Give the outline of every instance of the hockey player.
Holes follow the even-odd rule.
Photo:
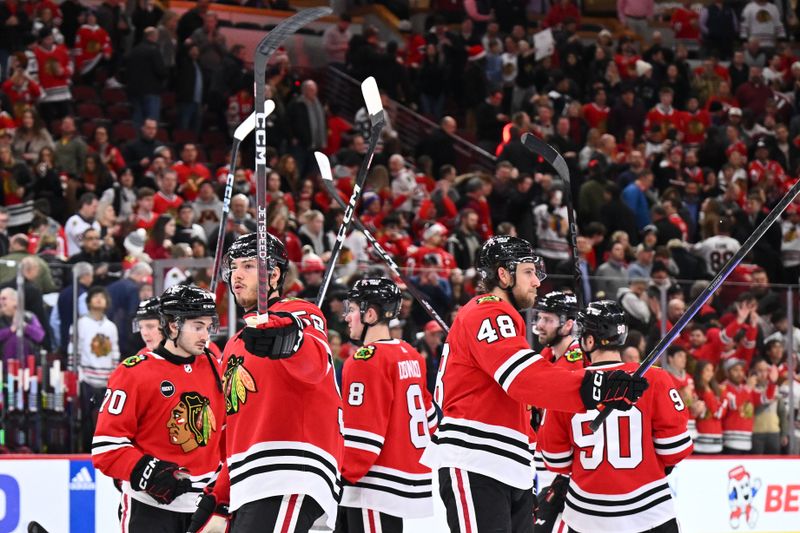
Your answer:
[[[575,295],[558,291],[553,291],[538,299],[534,308],[537,312],[534,332],[538,337],[539,343],[544,346],[540,355],[547,360],[572,370],[580,369],[589,364],[581,349],[579,342],[573,338],[572,333],[575,318],[578,312],[577,299]]]
[[[140,302],[134,317],[133,324],[133,333],[140,333],[145,345],[137,355],[144,354],[156,349],[164,338],[161,332],[160,325],[160,317],[159,313],[160,301],[159,297],[153,297]]]
[[[548,409],[538,434],[539,442],[547,467],[557,472],[571,474],[563,518],[569,532],[670,533],[679,531],[672,495],[666,479],[667,472],[692,452],[692,442],[687,430],[688,410],[668,375],[659,368],[651,368],[647,374],[650,387],[630,410],[614,412],[594,434],[587,426],[599,413],[595,410],[573,415]],[[589,370],[612,372],[616,370],[634,371],[639,364],[621,362],[620,351],[628,334],[624,313],[616,301],[604,300],[592,303],[578,315],[576,327],[583,351],[591,356]]]
[[[351,340],[362,347],[344,363],[342,384],[344,393],[343,410],[345,448],[342,469],[344,486],[336,533],[398,533],[403,531],[403,518],[420,518],[433,514],[431,469],[419,463],[420,456],[430,440],[429,427],[434,427],[436,416],[426,384],[425,359],[405,341],[391,339],[388,324],[399,312],[402,299],[400,290],[391,280],[384,278],[360,279],[349,292],[345,317]]]
[[[343,444],[340,426],[341,398],[336,385],[325,320],[319,308],[307,301],[291,298],[280,300],[289,261],[284,243],[269,235],[269,314],[256,316],[258,281],[256,233],[241,235],[231,246],[223,262],[224,278],[231,288],[238,304],[245,309],[248,325],[229,340],[223,354],[223,386],[226,404],[225,460],[214,490],[202,498],[189,531],[225,532],[225,519],[219,508],[227,502],[232,516],[232,533],[249,533],[254,531],[307,532],[320,517],[329,529],[334,529],[340,492],[340,467]]]
[[[540,355],[546,360],[571,370],[582,370],[588,363],[581,349],[578,341],[571,336],[578,310],[577,297],[573,294],[557,291],[553,291],[538,299],[534,308],[536,312],[534,332],[538,337],[538,342],[544,346]],[[537,492],[541,492],[545,488],[550,486],[556,476],[546,468],[540,450],[536,449],[534,453],[534,463],[536,467],[536,482]],[[532,413],[535,421],[534,427],[538,426],[537,418],[541,416],[542,411],[538,410]]]
[[[480,251],[478,264],[482,279],[482,293],[471,300],[459,311],[445,343],[434,396],[444,415],[430,444],[423,453],[422,462],[438,472],[441,496],[446,506],[448,524],[452,532],[482,531],[531,532],[533,527],[532,515],[534,505],[531,449],[532,433],[527,405],[577,412],[596,408],[600,403],[628,410],[647,386],[646,381],[623,372],[574,372],[552,365],[530,349],[525,338],[525,326],[518,310],[532,306],[544,274],[541,260],[527,241],[511,236],[496,236],[485,242]]]
[[[129,357],[112,373],[101,407],[92,447],[93,464],[105,474],[122,481],[121,526],[123,533],[184,533],[189,525],[198,495],[213,478],[218,467],[224,404],[221,382],[216,363],[205,348],[210,333],[217,325],[216,307],[211,293],[197,287],[175,286],[164,293],[160,300],[161,332],[165,338],[154,350]]]

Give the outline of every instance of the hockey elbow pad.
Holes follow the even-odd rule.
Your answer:
[[[609,372],[587,370],[584,375],[580,390],[581,398],[587,410],[611,407],[621,411],[629,410],[632,406],[641,396],[650,384],[643,378],[634,376],[622,370],[616,370]]]
[[[246,350],[255,356],[273,359],[284,359],[290,357],[300,349],[304,338],[303,331],[304,326],[302,321],[293,314],[285,312],[277,312],[269,314],[266,320],[259,320],[259,316],[248,321],[248,327],[244,328],[242,335]]]
[[[139,491],[144,491],[161,504],[169,504],[180,495],[189,491],[192,485],[187,471],[175,463],[160,460],[148,455],[144,455],[133,468],[130,481],[133,489]]]
[[[226,533],[228,530],[229,516],[227,504],[217,504],[216,497],[212,494],[205,494],[199,498],[197,510],[193,513],[187,533]]]

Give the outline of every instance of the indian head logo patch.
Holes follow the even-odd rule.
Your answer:
[[[170,443],[180,447],[184,453],[188,453],[196,449],[207,445],[212,434],[216,429],[216,422],[209,399],[196,392],[181,393],[178,403],[172,408],[167,425]]]
[[[250,372],[243,366],[244,358],[240,356],[232,356],[229,360],[223,376],[223,390],[225,395],[226,409],[227,414],[234,414],[238,412],[240,405],[246,403],[247,399],[249,393],[257,392],[257,386]]]

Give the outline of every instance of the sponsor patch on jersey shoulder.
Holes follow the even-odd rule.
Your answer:
[[[486,295],[488,296],[484,296],[477,299],[477,304],[479,304],[487,302],[496,302],[500,301],[500,297],[493,295]]]
[[[146,360],[147,360],[147,356],[144,354],[139,354],[128,357],[122,363],[122,365],[129,368],[133,367]]]
[[[582,351],[577,349],[573,350],[572,350],[565,353],[565,357],[567,361],[572,362],[576,362],[582,360],[583,356]]]
[[[373,345],[363,347],[359,348],[353,356],[354,359],[359,360],[368,360],[373,357],[376,349]]]
[[[294,297],[286,297],[279,301],[282,302],[289,302],[294,301],[303,300],[302,298]]]

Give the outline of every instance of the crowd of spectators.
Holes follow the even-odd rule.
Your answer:
[[[533,23],[506,1],[484,16],[471,6],[462,22],[431,16],[423,32],[402,21],[399,40],[382,42],[376,29],[366,25],[356,32],[346,14],[323,33],[322,44],[331,66],[360,79],[373,74],[382,90],[388,118],[357,214],[447,322],[475,290],[475,259],[481,243],[494,234],[518,235],[533,242],[550,273],[540,292],[573,286],[566,197],[570,192],[580,232],[577,243],[584,295],[619,300],[630,319],[627,360],[641,360],[792,184],[800,166],[800,65],[782,24],[768,31],[758,9],[772,13],[773,4],[753,0],[739,14],[716,2],[700,12],[684,7],[671,18],[673,30],[698,29],[671,44],[656,30],[643,39],[630,32],[601,31],[593,38],[578,36],[579,10],[568,0],[562,0]],[[152,294],[153,260],[210,257],[222,230],[224,246],[255,228],[252,148],[246,144],[234,170],[234,192],[227,226],[219,227],[230,131],[253,110],[252,73],[242,45],[228,42],[206,0],[181,15],[145,0],[128,9],[118,0],[107,0],[91,11],[74,0],[61,3],[2,0],[0,4],[0,107],[0,259],[16,262],[0,264],[0,333],[4,357],[15,353],[14,317],[16,264],[25,276],[26,348],[37,347],[63,355],[70,351],[73,299],[92,342],[79,342],[88,395],[98,387],[110,360],[142,346],[129,327],[138,301]],[[740,439],[725,449],[769,453],[784,451],[798,407],[785,403],[789,386],[800,399],[800,380],[788,373],[787,353],[797,354],[799,346],[784,346],[788,325],[784,290],[775,283],[797,285],[800,274],[800,205],[792,205],[679,337],[663,365],[675,378],[710,452],[718,452],[717,429]],[[267,123],[269,230],[286,244],[292,267],[286,282],[288,295],[315,298],[343,213],[322,188],[311,152],[321,149],[332,158],[336,187],[346,201],[371,135],[366,111],[342,117],[336,102],[324,100],[325,75],[299,78],[286,53],[278,52],[268,66],[266,87],[277,108]],[[337,365],[352,351],[341,316],[347,285],[379,262],[360,231],[349,233],[325,307]],[[444,333],[408,295],[392,333],[417,344],[428,360],[428,376],[435,376]],[[394,107],[409,106],[439,123],[412,152],[402,150]],[[568,184],[519,142],[523,132],[543,137],[563,154],[572,174]],[[497,158],[492,174],[458,165],[453,136],[459,134]],[[743,40],[690,60],[691,46],[712,38],[725,20],[735,25]],[[174,268],[167,270],[163,286],[187,281],[208,286],[210,270]],[[532,37],[546,27],[553,33],[553,49],[541,54]],[[633,29],[637,14],[620,10],[621,21]],[[226,288],[219,291],[223,321]]]

